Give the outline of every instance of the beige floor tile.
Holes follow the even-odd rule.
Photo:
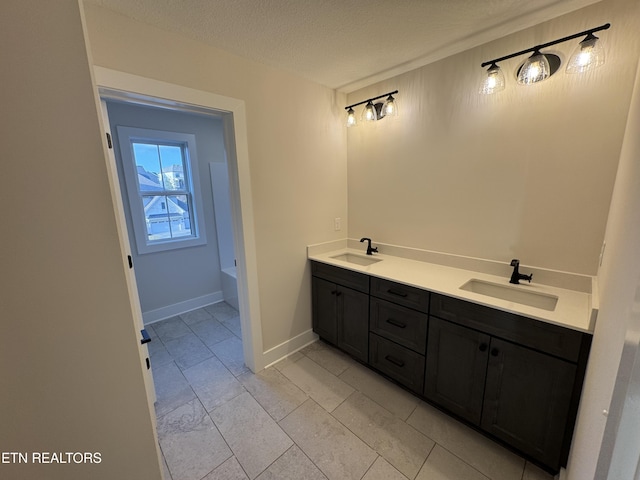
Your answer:
[[[242,342],[237,336],[231,336],[231,337],[211,346],[211,350],[231,372],[233,375],[237,376],[249,371],[244,362],[243,347]]]
[[[185,370],[182,372],[206,409],[209,412],[241,394],[245,392],[245,389],[217,358],[213,357]]]
[[[284,375],[326,410],[330,412],[346,399],[354,390],[354,389],[307,357],[304,357],[293,363],[287,365],[280,371]]]
[[[181,369],[185,369],[197,364],[214,355],[195,334],[189,330],[189,334],[170,340],[164,342],[166,348],[174,359],[176,363]]]
[[[310,398],[297,409],[279,423],[285,431],[322,472],[330,480],[361,479],[365,473],[377,458],[377,454],[361,440]]]
[[[308,396],[294,384],[277,370],[272,367],[264,370],[256,374],[249,372],[237,377],[240,382],[275,420],[279,421],[294,410],[306,400]]]
[[[445,414],[423,402],[421,402],[406,422],[411,425],[459,458],[493,480],[521,480],[524,468],[524,460],[492,441]]]
[[[156,416],[161,417],[178,407],[196,398],[196,395],[183,374],[173,361],[158,367],[154,367],[153,372],[154,381],[157,398],[155,404]]]
[[[255,400],[249,393],[244,393],[211,412],[211,417],[231,449],[236,458],[250,479],[254,479],[294,444],[280,427]]]
[[[160,339],[164,342],[182,337],[183,336],[192,333],[189,328],[179,316],[175,316],[152,324],[152,327]]]
[[[201,480],[248,480],[247,476],[235,457],[231,457]]]
[[[415,409],[419,402],[418,398],[383,377],[365,366],[356,363],[341,374],[339,378],[400,418],[406,420]]]
[[[326,477],[322,473],[298,447],[294,445],[271,465],[268,469],[258,476],[256,480],[326,480]]]
[[[538,467],[534,465],[529,462],[526,462],[523,478],[522,480],[553,480],[554,476],[546,472]]]
[[[415,480],[490,480],[490,479],[440,446],[436,445]]]
[[[213,318],[212,315],[203,308],[202,308],[187,312],[179,315],[181,319],[185,322],[185,324],[189,325]]]
[[[217,319],[222,322],[223,322],[236,316],[238,316],[238,311],[231,306],[225,302],[220,302],[203,307],[205,310]]]
[[[330,372],[337,376],[344,372],[348,368],[352,365],[357,363],[347,355],[321,341],[317,341],[299,351]]]
[[[362,480],[406,480],[408,479],[397,470],[382,457],[378,457],[372,466],[365,475]]]
[[[233,455],[207,413],[198,400],[194,400],[174,410],[158,420],[157,426],[159,441],[173,480],[199,480]]]
[[[304,358],[304,355],[298,351],[291,354],[271,366],[280,371],[287,366],[292,363],[296,362],[302,358]]]
[[[191,330],[210,348],[220,342],[235,336],[232,332],[211,316],[209,318],[190,325]]]
[[[359,392],[352,395],[331,414],[364,441],[396,469],[409,478],[413,478],[417,475],[425,460],[434,446],[434,441],[419,432]]]

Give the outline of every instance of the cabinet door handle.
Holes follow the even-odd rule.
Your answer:
[[[396,296],[403,297],[403,298],[408,296],[408,294],[404,292],[399,291],[392,289],[388,289],[387,291],[388,293]]]
[[[337,290],[335,290],[331,291],[332,296],[333,295],[336,295],[338,293]]]
[[[388,323],[399,328],[403,328],[402,329],[406,328],[407,325],[404,323],[396,320],[392,318],[389,318],[385,321]]]
[[[485,343],[481,343],[479,347],[479,349],[481,352],[485,352],[488,348],[488,345]]]
[[[495,357],[497,357],[499,354],[499,350],[497,348],[493,348],[491,351],[491,355]]]
[[[386,355],[384,359],[395,365],[399,367],[404,367],[405,363],[401,360],[397,359],[394,357],[390,355]]]

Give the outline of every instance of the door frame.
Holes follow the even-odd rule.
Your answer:
[[[94,79],[101,97],[116,98],[130,103],[159,106],[170,109],[217,116],[223,119],[224,135],[229,175],[234,244],[237,260],[237,279],[244,361],[252,372],[258,372],[266,366],[262,350],[262,336],[254,222],[246,121],[245,102],[241,100],[97,66],[93,66]],[[130,291],[130,300],[134,309],[139,303],[139,297]],[[124,212],[115,211],[118,223],[122,222]],[[112,190],[120,188],[116,177]],[[127,232],[126,222],[118,227]],[[121,204],[114,203],[114,208],[123,208]],[[130,245],[122,245],[128,251]]]

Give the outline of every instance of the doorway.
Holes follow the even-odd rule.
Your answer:
[[[101,97],[137,105],[148,105],[169,110],[175,110],[207,116],[214,116],[221,119],[226,150],[229,179],[229,190],[237,276],[238,303],[245,365],[254,372],[261,370],[264,366],[257,285],[257,271],[254,234],[244,103],[239,100],[140,77],[95,66],[94,72]]]

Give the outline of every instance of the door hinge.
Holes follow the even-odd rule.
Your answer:
[[[134,268],[133,267],[133,263],[131,255],[129,255],[127,256],[128,260],[128,264],[130,269]]]
[[[111,136],[107,131],[106,135],[108,147],[110,149],[112,149],[112,143]]]

